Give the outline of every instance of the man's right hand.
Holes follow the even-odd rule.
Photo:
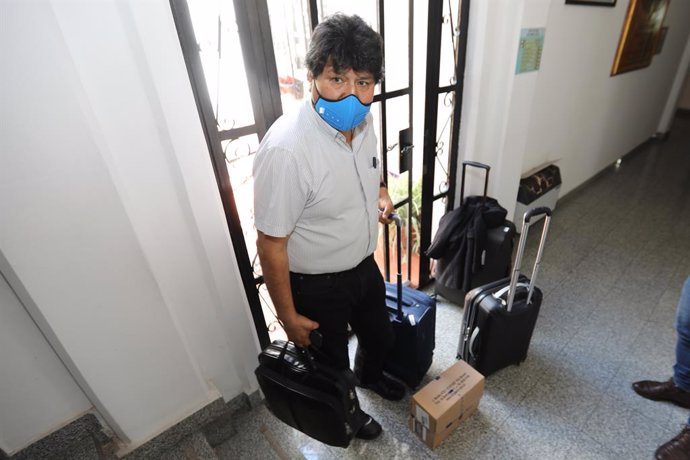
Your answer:
[[[288,338],[299,346],[306,347],[310,345],[311,343],[309,335],[311,331],[319,327],[319,323],[301,315],[297,314],[290,321],[283,321],[283,325]]]

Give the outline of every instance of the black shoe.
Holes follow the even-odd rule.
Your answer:
[[[673,379],[665,382],[649,381],[650,380],[636,382],[632,384],[633,390],[641,396],[651,400],[660,401],[667,401],[684,408],[690,408],[690,392],[686,392],[675,385]]]
[[[386,375],[382,375],[381,379],[373,383],[360,383],[359,387],[372,390],[378,394],[383,398],[387,400],[396,401],[401,400],[405,395],[405,387],[401,384]]]
[[[359,430],[356,434],[355,437],[366,440],[372,440],[378,437],[383,432],[381,425],[377,422],[370,416],[366,416],[369,418],[365,423]]]
[[[655,453],[655,460],[685,460],[690,459],[690,426],[685,425],[682,431],[675,437],[666,443],[660,446]]]

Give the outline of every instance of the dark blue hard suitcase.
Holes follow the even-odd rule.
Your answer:
[[[465,299],[457,357],[464,360],[485,376],[497,371],[509,365],[518,364],[525,360],[539,313],[543,297],[542,291],[535,286],[551,216],[551,210],[545,207],[528,210],[525,214],[522,232],[511,277],[500,280],[475,288],[468,293]],[[545,213],[546,217],[531,279],[519,273],[531,218]]]
[[[432,364],[435,341],[436,299],[418,290],[403,286],[401,271],[401,219],[396,213],[390,217],[395,221],[397,229],[397,278],[396,283],[386,283],[386,302],[391,322],[396,336],[395,343],[384,364],[384,370],[393,376],[401,380],[412,389],[418,386]]]

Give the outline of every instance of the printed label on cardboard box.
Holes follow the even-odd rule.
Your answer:
[[[429,428],[430,424],[429,414],[420,406],[416,404],[415,413],[415,418],[422,424],[427,428]]]

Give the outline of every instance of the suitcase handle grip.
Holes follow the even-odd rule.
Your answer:
[[[474,344],[475,344],[480,332],[480,328],[476,327],[475,327],[471,335],[469,344],[468,348],[469,354],[472,359],[476,360],[476,355],[474,351]]]
[[[551,209],[547,207],[539,207],[533,208],[528,210],[524,215],[524,224],[529,224],[530,220],[534,217],[542,215],[545,215],[549,217],[552,215]]]
[[[502,303],[506,304],[508,300],[502,300],[502,297],[506,295],[506,294],[510,289],[510,285],[504,287],[492,294],[495,299],[501,300]],[[527,290],[529,289],[529,284],[527,283],[518,282],[515,287],[516,289],[519,288],[523,288]]]
[[[490,170],[490,166],[479,162],[473,161],[468,161],[470,160],[466,161],[463,161],[463,165],[471,166],[484,169],[488,171]]]
[[[464,200],[466,168],[467,166],[471,166],[486,170],[485,171],[485,177],[483,198],[486,203],[486,199],[488,190],[488,180],[489,176],[490,166],[485,164],[473,161],[463,161],[462,164],[461,189],[460,201],[461,205]]]

